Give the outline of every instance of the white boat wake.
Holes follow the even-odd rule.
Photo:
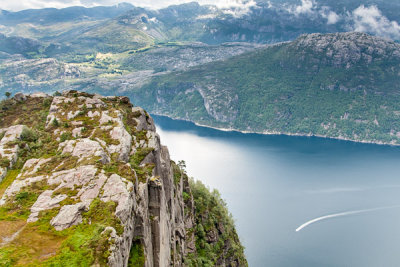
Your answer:
[[[400,205],[395,205],[397,206],[390,206],[382,207],[367,209],[351,211],[344,212],[327,215],[313,219],[299,226],[295,231],[298,232],[305,228],[306,227],[312,224],[320,221],[329,219],[339,217],[357,214],[371,212],[381,210],[392,209],[396,208],[400,208]]]

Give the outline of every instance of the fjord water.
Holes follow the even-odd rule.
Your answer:
[[[177,161],[182,159],[186,161],[188,174],[219,190],[235,220],[238,232],[246,250],[246,254],[250,266],[400,266],[400,148],[309,137],[269,136],[220,131],[196,126],[189,122],[177,121],[154,115],[155,122],[163,144],[169,147],[171,158]],[[301,225],[311,220],[333,214],[339,214],[311,224],[296,232]]]

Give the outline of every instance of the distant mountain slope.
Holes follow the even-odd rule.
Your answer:
[[[265,43],[269,44],[293,40],[302,34],[309,33],[327,33],[357,31],[363,32],[400,41],[400,5],[399,1],[379,0],[353,0],[349,1],[341,0],[335,2],[327,0],[274,0],[268,1],[260,0],[256,1],[242,0],[232,6],[210,5],[200,5],[196,2],[175,5],[157,10],[145,9],[126,4],[110,7],[97,7],[93,8],[73,7],[62,9],[46,9],[11,12],[4,11],[0,12],[0,32],[9,36],[19,36],[51,43],[60,43],[71,48],[59,52],[89,53],[96,49],[105,52],[124,51],[160,42],[175,41],[203,42],[209,44],[220,44],[226,42],[244,42]]]
[[[53,8],[37,9],[31,9],[14,12],[5,11],[0,10],[0,24],[6,25],[8,26],[23,23],[31,23],[44,25],[76,20],[96,20],[113,18],[126,12],[135,7],[129,4],[125,3],[109,7],[103,6],[88,8],[78,6],[60,9]]]
[[[0,33],[0,51],[3,52],[10,54],[21,54],[28,55],[31,53],[36,54],[40,53],[40,50],[44,48],[42,44],[38,41],[26,38],[18,37],[7,37],[4,35]]]
[[[189,120],[211,126],[254,132],[317,135],[350,140],[384,143],[400,143],[400,45],[394,42],[360,33],[340,33],[338,34],[319,34],[303,35],[294,41],[275,45],[219,62],[207,64],[187,71],[157,77],[151,83],[132,93],[137,102],[151,112]]]
[[[216,46],[212,46],[200,43],[190,43],[186,44],[176,43],[164,43],[122,53],[94,53],[87,55],[61,54],[60,58],[32,58],[28,59],[17,55],[12,56],[6,53],[0,54],[0,90],[15,92],[19,91],[30,92],[40,91],[52,92],[56,90],[77,89],[117,93],[121,93],[140,87],[154,76],[162,75],[171,71],[183,71],[195,66],[223,59],[262,47],[259,45],[243,43],[229,43]],[[59,51],[59,47],[51,45],[45,49],[50,54],[52,49]]]

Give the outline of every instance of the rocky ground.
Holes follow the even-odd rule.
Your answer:
[[[1,127],[0,153],[1,157],[0,210],[0,265],[23,265],[27,263],[43,266],[154,266],[198,266],[197,254],[204,250],[199,245],[196,229],[202,221],[197,216],[209,217],[210,211],[196,212],[188,176],[169,157],[168,149],[161,144],[152,119],[142,108],[132,106],[127,97],[105,97],[72,91],[53,97],[41,93],[28,95],[19,94],[1,103],[0,123]],[[235,229],[221,221],[217,226],[223,231],[216,232],[214,226],[209,231],[208,247],[224,242],[214,264],[221,266],[247,266]],[[237,237],[229,240],[227,235]],[[17,110],[23,111],[16,115]]]

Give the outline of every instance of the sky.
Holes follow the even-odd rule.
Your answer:
[[[12,11],[17,11],[25,9],[34,9],[51,7],[58,8],[64,8],[70,6],[84,6],[88,7],[109,5],[113,5],[124,2],[130,3],[136,6],[155,8],[154,9],[170,6],[169,5],[186,3],[187,2],[191,2],[194,0],[19,0],[15,1],[5,0],[0,0],[0,9]],[[256,3],[252,0],[195,0],[201,4],[211,4],[216,5],[221,8],[236,7],[243,7],[243,5],[253,5]]]
[[[398,40],[400,40],[400,24],[396,21],[391,21],[374,5],[361,5],[357,8],[340,15],[334,12],[328,7],[319,5],[318,0],[299,0],[296,4],[283,6],[288,12],[297,16],[316,16],[321,17],[325,20],[327,24],[335,24],[341,21],[348,25],[347,29],[351,31],[368,32],[383,37]],[[64,8],[70,6],[83,6],[87,7],[100,6],[109,6],[124,2],[130,3],[136,6],[146,7],[154,9],[162,8],[175,4],[179,4],[196,1],[202,4],[212,4],[235,16],[239,17],[249,12],[251,8],[256,6],[255,0],[13,0],[0,0],[0,9],[13,11],[17,11],[25,9],[53,7],[56,8]],[[276,8],[270,1],[265,1],[269,4],[269,8]]]

